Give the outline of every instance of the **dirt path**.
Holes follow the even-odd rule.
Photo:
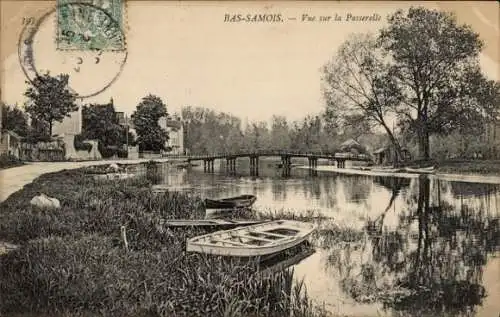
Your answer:
[[[86,166],[109,164],[113,163],[130,164],[150,161],[147,159],[139,159],[137,160],[116,160],[96,161],[74,162],[39,162],[31,163],[21,166],[0,170],[0,203],[9,197],[13,193],[24,187],[24,185],[31,183],[34,179],[44,174],[60,171],[66,169],[74,169]],[[166,161],[164,160],[155,160],[158,161]]]

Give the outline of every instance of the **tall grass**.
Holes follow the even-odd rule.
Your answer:
[[[223,258],[185,252],[186,239],[206,232],[199,230],[159,230],[162,218],[198,218],[204,215],[203,203],[198,197],[172,192],[153,194],[148,179],[132,179],[117,181],[96,181],[82,169],[45,175],[12,196],[0,205],[0,240],[15,242],[21,247],[0,257],[0,314],[28,313],[45,314],[53,316],[73,315],[126,316],[264,316],[318,316],[324,314],[315,310],[302,287],[293,286],[293,271],[285,271],[265,276],[256,274],[258,264],[254,261],[229,261]],[[41,210],[29,205],[30,198],[42,192],[61,201],[61,208],[57,210]],[[126,249],[120,227],[125,228],[128,243]]]

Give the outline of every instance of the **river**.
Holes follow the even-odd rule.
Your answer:
[[[329,311],[349,316],[498,316],[500,309],[500,232],[499,224],[500,185],[444,181],[434,177],[406,178],[340,174],[331,172],[292,168],[288,175],[275,166],[277,162],[261,160],[258,176],[251,175],[247,164],[243,159],[238,162],[236,174],[228,174],[225,168],[216,166],[214,173],[206,173],[199,166],[187,169],[179,169],[163,165],[156,187],[196,193],[204,197],[224,197],[242,194],[254,194],[259,198],[252,209],[264,212],[285,211],[300,214],[313,213],[331,219],[321,225],[320,235],[315,240],[316,252],[293,267],[296,277],[304,280],[309,296]]]

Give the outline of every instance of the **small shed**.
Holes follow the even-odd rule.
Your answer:
[[[397,157],[396,152],[394,145],[390,144],[392,145],[387,145],[380,148],[374,151],[373,154],[375,158],[375,163],[380,165],[391,164],[396,162],[397,161]],[[402,159],[403,161],[411,159],[411,156],[409,151],[405,148],[401,148],[402,155]]]
[[[0,142],[0,154],[7,154],[12,155],[19,159],[20,156],[20,152],[21,142],[23,138],[13,131],[9,130],[4,130],[1,135]]]

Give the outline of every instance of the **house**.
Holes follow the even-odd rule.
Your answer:
[[[119,125],[124,126],[130,125],[128,121],[129,121],[129,119],[125,114],[124,112],[114,112],[116,113],[116,117]]]
[[[341,144],[340,147],[340,151],[355,154],[366,154],[367,150],[360,143],[353,139],[349,139]]]
[[[75,149],[74,144],[75,137],[82,133],[82,125],[83,121],[82,110],[81,102],[77,101],[78,107],[77,111],[71,112],[69,116],[64,118],[61,122],[55,122],[52,129],[52,136],[57,136],[61,138],[64,144],[65,152],[65,159],[79,159],[79,155],[77,150]]]
[[[165,145],[167,147],[171,149],[167,154],[180,155],[184,154],[184,133],[183,126],[182,122],[180,118],[176,116],[173,118],[166,118],[164,117],[160,118],[159,123],[160,127],[167,130],[169,134],[169,139]]]
[[[398,161],[396,155],[396,150],[393,144],[392,144],[381,147],[373,152],[373,156],[375,157],[375,163],[381,165],[392,164],[397,162]],[[411,156],[409,151],[405,148],[401,148],[403,158],[400,158],[404,161],[411,159]]]
[[[0,138],[0,154],[9,154],[14,156],[19,159],[20,155],[22,137],[20,136],[16,133],[12,131],[8,130],[2,132]]]

